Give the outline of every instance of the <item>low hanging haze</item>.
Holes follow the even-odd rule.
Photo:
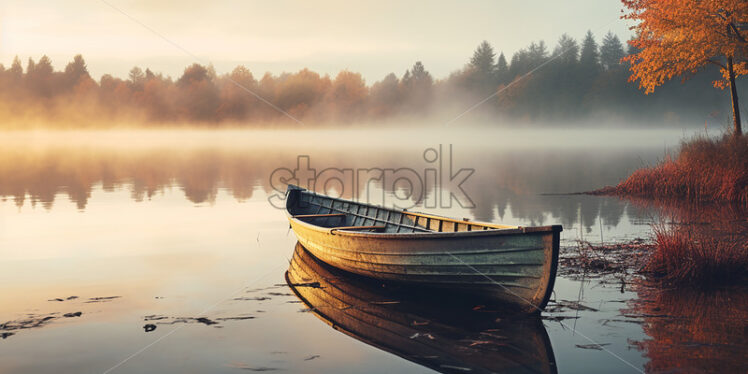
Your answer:
[[[77,54],[83,54],[94,79],[106,73],[124,78],[134,65],[178,78],[186,66],[194,62],[211,61],[219,74],[230,72],[236,65],[246,65],[257,77],[268,71],[275,74],[307,68],[325,74],[334,75],[344,69],[362,73],[369,84],[392,72],[399,76],[416,61],[420,60],[435,77],[441,78],[462,67],[480,42],[486,39],[509,60],[513,53],[534,41],[544,40],[551,51],[562,33],[566,33],[580,41],[588,29],[593,30],[598,41],[610,30],[626,41],[631,34],[625,21],[619,19],[622,6],[620,0],[466,1],[443,2],[429,1],[373,1],[364,3],[345,1],[221,1],[185,0],[179,1],[127,0],[71,0],[63,2],[39,0],[4,0],[0,5],[0,63],[8,67],[17,54],[25,65],[29,56],[35,60],[46,54],[51,58],[56,69],[61,69]],[[107,2],[201,59],[197,60],[111,7]]]

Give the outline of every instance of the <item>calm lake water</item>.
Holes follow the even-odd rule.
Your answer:
[[[563,224],[562,246],[575,246],[578,239],[601,242],[649,237],[649,225],[658,212],[615,198],[567,194],[614,184],[637,168],[655,162],[677,145],[683,131],[648,130],[644,131],[538,130],[496,131],[453,129],[427,134],[415,129],[404,132],[372,131],[133,131],[42,133],[5,133],[0,141],[0,338],[0,373],[232,373],[255,371],[310,373],[549,372],[573,373],[686,372],[745,372],[748,359],[748,293],[744,290],[678,293],[652,288],[623,276],[564,276],[557,279],[554,298],[559,303],[573,301],[585,306],[545,313],[543,319],[516,322],[509,316],[434,300],[338,275],[339,294],[329,294],[330,287],[303,289],[317,302],[305,305],[286,285],[285,272],[290,269],[328,281],[330,269],[307,262],[302,266],[296,240],[278,203],[277,182],[307,160],[316,173],[331,168],[326,192],[412,209],[513,225]],[[370,172],[393,172],[384,182],[347,183],[347,170]],[[430,182],[454,177],[461,169],[469,174],[459,192],[454,184]],[[327,323],[316,314],[333,300],[350,300],[329,313]],[[423,182],[421,202],[408,198],[409,181]],[[327,325],[348,325],[347,335]],[[450,202],[450,194],[468,199]]]

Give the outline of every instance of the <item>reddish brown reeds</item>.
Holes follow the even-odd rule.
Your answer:
[[[660,224],[654,225],[654,237],[655,247],[644,270],[653,274],[670,283],[687,284],[698,286],[707,286],[741,281],[748,277],[748,244],[745,233],[738,230],[724,230],[716,229],[708,224],[698,223],[696,224],[674,224],[670,225]]]
[[[735,137],[731,135],[726,135],[720,139],[714,139],[698,136],[682,143],[678,155],[673,157],[668,156],[661,164],[652,167],[640,169],[616,186],[604,188],[593,192],[593,194],[632,196],[663,199],[683,199],[693,202],[731,202],[748,205],[748,136]]]

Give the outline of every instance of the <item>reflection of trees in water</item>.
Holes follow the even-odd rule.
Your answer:
[[[569,228],[580,222],[588,233],[601,222],[608,227],[617,226],[625,213],[634,221],[647,220],[648,212],[642,209],[627,209],[629,204],[616,198],[600,198],[584,195],[551,195],[589,191],[605,185],[615,184],[629,172],[640,165],[642,158],[653,158],[657,156],[646,152],[614,152],[558,151],[511,152],[478,159],[481,163],[466,190],[476,203],[476,207],[472,211],[478,220],[493,220],[495,211],[502,219],[507,209],[513,217],[538,225],[546,224],[550,216],[556,221]]]
[[[495,211],[499,211],[499,218],[503,218],[503,214],[508,210],[513,217],[527,221],[534,225],[549,224],[549,215],[555,223],[559,223],[568,229],[581,222],[587,233],[591,233],[593,228],[599,226],[601,220],[604,227],[615,227],[619,225],[624,214],[634,221],[647,221],[649,217],[648,211],[641,209],[634,209],[625,201],[614,198],[597,198],[596,196],[580,195],[552,196],[534,195],[518,195],[511,191],[504,190],[492,201],[490,197],[481,196],[475,199],[477,206],[472,211],[478,220],[493,220]]]
[[[319,172],[326,168],[411,168],[423,177],[423,169],[436,166],[423,161],[421,150],[382,152],[365,151],[307,152],[291,148],[281,149],[200,148],[181,151],[174,148],[117,149],[58,147],[23,149],[10,147],[0,150],[0,196],[12,198],[18,206],[23,205],[29,195],[31,204],[41,203],[47,210],[51,208],[58,194],[65,194],[81,209],[85,208],[94,188],[100,186],[106,192],[126,187],[134,200],[141,201],[163,192],[167,188],[176,186],[182,189],[187,199],[195,203],[213,202],[219,190],[224,189],[238,200],[249,200],[257,187],[271,193],[269,178],[274,169],[281,167],[292,169],[296,168],[296,154],[309,154],[312,167]],[[472,213],[480,220],[493,221],[510,213],[514,218],[535,224],[547,224],[550,217],[568,227],[580,221],[589,230],[601,221],[607,226],[616,226],[625,212],[636,220],[645,217],[645,212],[627,208],[625,203],[615,199],[581,195],[564,196],[540,195],[544,193],[579,192],[615,183],[641,162],[639,156],[626,156],[613,152],[592,155],[586,152],[556,150],[542,152],[476,150],[461,152],[454,167],[474,168],[475,172],[462,187],[475,203]],[[355,189],[347,187],[343,197],[364,196],[365,185],[360,183]],[[386,193],[394,193],[394,186],[376,182],[372,183]],[[443,170],[446,179],[450,170]]]
[[[599,215],[602,220],[603,224],[609,227],[613,227],[618,226],[626,208],[626,204],[624,204],[620,201],[615,199],[605,199],[601,201]],[[635,215],[630,212],[629,211],[629,215]]]
[[[649,336],[644,340],[631,342],[634,346],[643,351],[650,361],[645,365],[646,372],[712,372],[733,373],[744,372],[748,356],[748,290],[745,286],[705,291],[689,288],[666,289],[641,283],[634,286],[638,296],[623,314],[642,319],[644,332]]]
[[[94,187],[100,185],[104,191],[112,191],[124,187],[130,190],[132,198],[138,202],[162,192],[173,185],[181,187],[189,201],[197,203],[214,201],[219,187],[226,187],[237,199],[244,200],[251,197],[254,187],[262,184],[271,171],[270,165],[259,163],[257,158],[237,157],[231,153],[208,150],[183,153],[164,150],[137,151],[95,151],[63,149],[52,149],[43,151],[0,151],[0,196],[12,197],[18,206],[22,206],[28,195],[32,204],[40,203],[47,209],[51,209],[57,194],[66,194],[80,209],[84,209]]]

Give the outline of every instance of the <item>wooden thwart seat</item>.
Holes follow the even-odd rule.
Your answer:
[[[319,218],[338,217],[345,217],[346,215],[347,214],[339,213],[334,213],[332,214],[310,214],[298,215],[294,215],[293,218]]]
[[[331,229],[331,231],[338,230],[361,230],[384,231],[386,228],[386,226],[338,226],[340,227],[335,227]]]

